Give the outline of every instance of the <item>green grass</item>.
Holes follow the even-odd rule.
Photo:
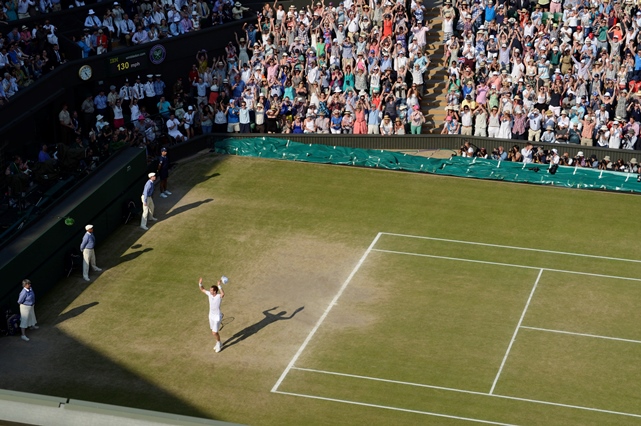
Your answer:
[[[108,240],[98,242],[98,263],[106,271],[87,288],[78,276],[62,283],[39,303],[40,337],[50,336],[48,355],[32,362],[39,379],[26,383],[9,368],[0,367],[0,374],[8,388],[252,424],[285,425],[314,424],[466,424],[464,420],[279,394],[269,392],[376,235],[385,232],[593,255],[586,257],[382,235],[375,249],[517,265],[512,266],[372,251],[299,358],[295,367],[488,393],[541,268],[640,278],[641,263],[609,260],[598,257],[638,258],[629,219],[613,219],[637,210],[638,198],[632,196],[362,169],[232,157],[217,161],[208,155],[180,165],[169,180],[174,196],[157,202],[159,221],[146,233],[127,225]],[[641,344],[520,329],[496,387],[496,394],[641,414],[638,404]],[[292,369],[280,386],[281,391],[431,413],[517,424],[556,425],[641,424],[641,419],[483,395]],[[639,281],[544,271],[522,325],[639,340]],[[231,278],[223,305],[226,321],[223,340],[245,329],[248,338],[214,355],[206,318],[207,302],[195,285],[200,275],[210,284],[223,273]],[[289,314],[303,307],[292,319],[263,323],[263,311],[274,307]],[[57,316],[94,302],[99,303],[56,325]]]

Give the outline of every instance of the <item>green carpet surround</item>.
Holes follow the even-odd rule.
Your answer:
[[[621,192],[641,193],[641,182],[637,182],[637,174],[577,167],[560,166],[554,175],[549,172],[547,164],[510,162],[474,158],[452,157],[448,159],[435,159],[382,150],[375,150],[300,143],[278,138],[262,137],[243,139],[226,139],[215,143],[216,152],[226,154],[287,160],[367,167],[473,178],[558,186],[571,188],[592,189]]]

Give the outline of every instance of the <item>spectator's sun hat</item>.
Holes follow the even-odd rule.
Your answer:
[[[602,131],[607,131],[608,129],[609,128],[605,125],[602,125],[600,129]]]
[[[553,126],[549,125],[546,127],[546,130],[551,131],[553,130]]]
[[[577,154],[578,157],[583,157],[584,155],[583,151],[579,151]]]
[[[105,117],[104,116],[99,114],[96,116],[96,119],[100,121],[101,120]]]
[[[85,228],[87,231],[91,229],[93,229],[93,225],[89,224],[85,226]]]
[[[94,10],[93,9],[89,9],[88,14],[91,15],[95,14]]]
[[[606,156],[602,159],[605,161],[610,162],[611,160],[610,156]]]
[[[23,30],[27,30],[29,28],[25,25],[23,25],[22,28]]]
[[[331,113],[334,115],[340,115],[340,111],[339,110],[335,110]]]
[[[150,178],[156,176],[156,173],[152,172],[150,173],[148,173],[148,177]]]
[[[558,150],[555,148],[553,148],[552,151],[553,152],[556,154],[558,153]]]
[[[632,158],[630,161],[630,164],[638,164],[637,160],[636,158]]]

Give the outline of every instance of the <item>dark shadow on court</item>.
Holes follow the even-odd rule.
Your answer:
[[[182,206],[179,207],[173,210],[169,213],[163,216],[161,216],[160,220],[162,220],[175,216],[184,212],[200,206],[200,205],[208,203],[214,201],[214,199],[210,198],[205,200],[195,202]]]
[[[285,311],[281,311],[275,314],[270,312],[278,308],[279,306],[263,311],[264,318],[252,325],[251,325],[240,331],[225,341],[222,348],[227,348],[236,344],[248,338],[257,333],[270,324],[279,321],[292,319],[295,315],[303,310],[304,306],[298,308],[288,316],[285,316],[287,312]]]
[[[92,302],[72,309],[58,316],[55,321],[56,325],[61,323],[69,319],[76,317],[80,315],[90,308],[99,304],[99,302],[95,301],[97,302]]]
[[[207,181],[213,178],[220,176],[220,173],[213,173],[212,175],[206,176],[205,177],[203,180],[203,181]]]
[[[126,262],[131,261],[137,258],[144,253],[150,252],[154,249],[149,247],[148,248],[130,253],[129,253],[118,258],[117,259],[114,266],[119,265]]]

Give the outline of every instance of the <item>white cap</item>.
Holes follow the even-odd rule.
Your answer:
[[[556,153],[554,154],[558,153],[557,149],[555,148],[551,150],[553,151],[552,152]]]
[[[157,175],[155,174],[157,173],[152,172],[148,174],[148,177],[151,178]]]
[[[85,226],[85,228],[87,231],[91,229],[93,229],[93,225],[89,224]]]

